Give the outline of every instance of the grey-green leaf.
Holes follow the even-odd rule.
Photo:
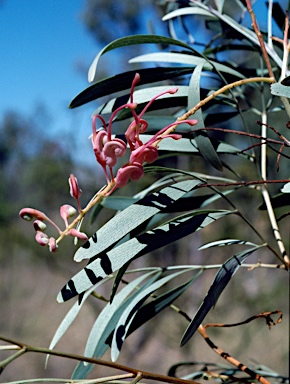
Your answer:
[[[222,72],[228,73],[234,76],[241,78],[246,78],[242,74],[228,66],[213,61],[207,60],[201,57],[183,53],[178,53],[164,52],[160,53],[159,52],[155,53],[151,53],[139,56],[134,58],[129,61],[130,63],[149,62],[164,62],[186,64],[190,64],[195,66],[200,64],[204,64],[204,70],[212,70],[215,68]]]
[[[132,45],[145,44],[163,44],[179,46],[188,49],[192,51],[192,48],[188,45],[178,40],[173,39],[168,37],[155,35],[136,35],[132,36],[123,37],[112,42],[103,48],[95,58],[89,70],[88,74],[88,78],[89,82],[93,82],[96,77],[96,72],[99,60],[102,55],[112,50],[123,47]]]
[[[274,96],[285,97],[290,98],[290,87],[282,84],[280,83],[273,83],[275,84],[271,84],[271,94],[276,95]]]
[[[197,249],[202,250],[218,246],[218,247],[232,245],[246,245],[255,246],[257,245],[253,243],[248,241],[237,239],[223,239],[225,240],[220,240],[208,243],[207,243]]]
[[[187,328],[182,338],[181,342],[181,346],[185,345],[190,339],[198,328],[201,323],[209,311],[216,303],[219,297],[235,273],[248,256],[252,254],[256,250],[261,246],[256,246],[252,248],[236,254],[226,261],[222,266],[217,273],[213,282],[205,298],[193,319]]]
[[[152,277],[143,285],[143,289],[153,284],[160,275],[161,271],[157,269],[138,277],[127,285],[117,294],[116,294],[112,303],[108,303],[98,316],[97,319],[92,328],[86,344],[84,355],[88,357],[101,358],[109,347],[107,340],[110,335],[114,330],[122,314],[127,307],[138,294],[138,291],[134,291],[136,292],[128,298],[127,297],[147,278]],[[73,374],[72,379],[85,379],[93,367],[93,365],[80,362],[77,366]]]
[[[174,278],[182,274],[188,270],[184,270],[175,273],[164,277],[152,284],[145,289],[140,289],[136,297],[132,301],[126,308],[119,319],[114,331],[111,348],[111,355],[112,361],[116,361],[118,357],[124,340],[137,311],[148,297],[155,291],[167,283]]]
[[[131,260],[135,259],[154,250],[164,246],[185,236],[201,229],[218,219],[223,217],[229,214],[236,213],[236,211],[218,210],[204,210],[188,214],[182,215],[167,222],[154,229],[150,230],[122,243],[105,253],[103,253],[97,258],[92,259],[87,266],[79,272],[66,284],[58,295],[57,300],[61,302],[68,300],[78,294],[80,294],[90,288],[92,284],[103,279],[107,275],[116,271]]]

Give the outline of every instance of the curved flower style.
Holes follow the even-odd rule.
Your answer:
[[[118,170],[117,175],[115,181],[115,185],[111,191],[109,192],[111,193],[117,188],[121,188],[125,186],[128,182],[129,180],[136,181],[140,179],[144,175],[144,171],[143,167],[140,163],[136,162],[132,163],[129,163],[125,165]]]
[[[196,124],[198,120],[180,120],[182,121],[177,121],[167,126],[158,132],[147,142],[139,146],[134,150],[131,153],[129,162],[119,169],[117,173],[115,181],[115,185],[110,192],[111,193],[117,188],[123,187],[127,184],[129,180],[135,181],[141,178],[144,174],[143,163],[151,163],[155,161],[158,157],[158,150],[156,146],[153,146],[160,140],[166,138],[171,138],[177,140],[183,137],[179,134],[168,134],[161,136],[171,127],[180,124],[186,123],[192,126]]]
[[[36,241],[42,246],[48,246],[50,251],[50,252],[54,252],[58,249],[57,241],[54,237],[50,237],[45,233],[46,227],[45,221],[51,224],[57,231],[60,236],[69,235],[80,239],[85,241],[89,240],[86,234],[75,229],[76,228],[69,229],[68,219],[74,216],[78,212],[72,205],[65,204],[60,207],[60,215],[64,222],[66,230],[62,232],[55,222],[50,219],[47,215],[40,211],[32,208],[23,208],[19,213],[20,217],[26,220],[30,221],[35,218],[33,225],[36,232],[35,237]],[[77,180],[74,175],[71,174],[69,180],[70,192],[71,196],[75,198],[78,204],[79,213],[81,211],[79,199],[82,192],[78,186]]]
[[[129,126],[125,133],[125,136],[128,143],[131,151],[137,147],[143,144],[139,137],[140,134],[145,133],[146,129],[147,129],[148,125],[147,121],[142,118],[145,113],[155,100],[163,95],[168,94],[173,94],[177,92],[179,88],[175,88],[162,92],[155,96],[150,100],[139,114],[138,116],[134,109],[132,112],[134,120]],[[136,85],[140,80],[140,76],[137,72],[132,83],[130,95],[130,100],[133,104],[133,95],[134,89]]]
[[[164,138],[171,138],[177,140],[181,138],[181,135],[172,133],[166,134],[168,129],[179,124],[185,123],[191,125],[195,125],[198,120],[188,120],[176,121],[156,133],[147,143],[143,143],[140,137],[141,134],[145,133],[149,123],[142,117],[155,100],[165,94],[173,94],[177,92],[178,88],[173,88],[160,93],[152,98],[138,115],[135,110],[137,106],[133,99],[133,95],[136,84],[140,81],[140,75],[136,73],[131,85],[130,96],[130,102],[119,107],[113,112],[107,125],[102,116],[98,115],[93,115],[92,126],[93,133],[92,136],[92,143],[97,162],[102,166],[108,185],[112,180],[115,184],[108,194],[110,194],[117,188],[125,186],[129,180],[139,180],[144,174],[143,163],[153,163],[158,157],[157,143]],[[130,108],[134,119],[126,131],[125,135],[130,152],[129,162],[121,167],[117,172],[116,178],[114,177],[113,168],[117,162],[117,158],[123,157],[126,153],[127,145],[123,140],[116,138],[112,138],[112,124],[118,112],[125,108]],[[96,130],[96,119],[101,120],[103,128]]]
[[[118,112],[123,109],[128,108],[132,111],[136,108],[137,104],[135,103],[128,103],[119,107],[115,110],[111,116],[107,125],[104,119],[98,114],[93,116],[92,125],[92,143],[97,162],[102,166],[108,184],[109,182],[109,176],[107,170],[108,166],[110,174],[112,180],[114,179],[113,172],[113,166],[115,166],[117,162],[117,157],[121,157],[125,155],[127,146],[123,140],[116,138],[112,138],[112,125],[115,117]],[[103,125],[103,129],[97,130],[96,127],[96,122],[97,118],[100,119]]]

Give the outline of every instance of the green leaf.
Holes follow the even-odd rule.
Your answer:
[[[237,244],[241,245],[245,245],[256,246],[256,244],[244,240],[234,239],[223,239],[225,240],[221,240],[208,243],[198,248],[198,250],[202,250],[218,246],[218,247],[232,245],[237,245]]]
[[[164,21],[177,17],[191,15],[199,15],[206,16],[209,18],[213,19],[217,19],[217,17],[208,11],[204,9],[197,8],[191,7],[187,7],[183,8],[177,9],[165,15],[162,19]]]
[[[286,183],[281,190],[281,192],[286,193],[290,193],[290,182],[288,183]]]
[[[147,196],[131,205],[126,209],[115,216],[100,229],[90,240],[77,250],[74,257],[74,261],[80,261],[84,259],[88,259],[96,256],[115,244],[134,229],[146,221],[159,212],[161,212],[191,190],[195,189],[200,183],[200,181],[194,180],[186,180],[166,187],[159,191]]]
[[[271,204],[274,209],[290,205],[290,199],[287,193],[290,193],[290,183],[286,183],[282,189],[281,188],[282,193],[279,193],[279,194],[272,197],[271,198]],[[267,208],[265,202],[259,206],[259,210],[266,210]]]
[[[71,108],[75,108],[102,97],[113,93],[130,89],[133,80],[137,71],[139,73],[141,78],[138,84],[138,86],[150,83],[157,82],[174,78],[179,77],[192,72],[192,67],[154,67],[152,68],[140,69],[126,72],[98,81],[87,88],[75,97],[71,102],[69,106]]]
[[[92,292],[94,290],[99,286],[106,281],[110,279],[111,278],[109,278],[100,282],[92,287],[86,292],[85,293],[81,301],[78,299],[77,301],[72,307],[63,319],[61,323],[57,329],[49,346],[49,349],[53,349],[68,329],[77,316],[81,309],[84,303],[87,298]],[[46,361],[46,365],[47,364],[49,356],[48,354]]]
[[[128,306],[135,298],[140,293],[137,291],[130,296],[129,295],[137,288],[141,289],[141,290],[146,288],[155,282],[161,273],[159,268],[155,270],[140,276],[124,287],[114,298],[113,302],[106,305],[97,318],[90,332],[86,345],[84,355],[88,357],[93,357],[98,358],[102,357],[109,347],[108,339],[114,330],[122,314]],[[85,379],[92,369],[94,365],[80,362],[77,366],[73,374],[72,379]],[[151,277],[141,288],[140,285],[147,278]]]
[[[114,210],[117,211],[121,211],[127,208],[134,203],[138,201],[138,198],[119,196],[107,196],[109,197],[105,197],[102,202],[102,206],[108,209]]]
[[[145,106],[152,98],[161,93],[173,88],[178,88],[178,91],[174,94],[165,94],[161,96],[150,106],[150,110],[158,109],[158,105],[160,104],[162,108],[169,108],[170,106],[168,102],[168,99],[174,99],[188,96],[188,86],[176,86],[173,85],[169,86],[158,86],[145,88],[134,92],[134,102],[139,104],[136,109],[137,113],[142,110]],[[125,95],[120,97],[111,99],[108,103],[99,107],[93,114],[99,113],[106,114],[110,114],[116,109],[116,105],[120,105],[125,104],[129,102],[129,95]],[[117,120],[121,120],[130,117],[131,119],[132,115],[131,110],[123,110],[119,115]],[[165,104],[160,102],[164,99],[166,99]],[[175,105],[177,100],[174,100]],[[125,116],[120,116],[123,114]]]
[[[128,336],[143,325],[143,324],[151,319],[155,316],[165,308],[169,306],[203,273],[203,270],[199,270],[191,279],[186,282],[158,296],[153,300],[151,302],[144,305],[138,310],[132,322],[131,323],[126,336]]]
[[[158,145],[158,151],[166,151],[182,153],[191,153],[198,154],[199,152],[197,144],[195,139],[182,138],[178,140],[168,139],[162,140]],[[238,148],[226,143],[222,142],[217,142],[216,152],[221,153],[233,154],[235,155],[240,154],[241,150]],[[151,139],[154,135],[140,135],[141,140],[145,143]],[[248,157],[250,156],[242,154],[243,157]]]
[[[81,271],[84,275],[76,277],[75,281],[69,281],[67,285],[62,289],[57,298],[59,302],[65,301],[88,289],[88,285],[95,284],[104,277],[110,274],[118,269],[127,262],[130,258],[125,260],[122,256],[115,264],[111,262],[109,255],[106,251],[132,231],[147,220],[170,205],[190,191],[196,188],[200,183],[200,181],[192,180],[187,180],[167,186],[159,191],[147,196],[133,204],[115,216],[108,222],[80,248],[76,251],[75,260],[80,261],[84,259],[94,258],[94,263],[100,263],[100,275],[96,275],[91,269],[93,263],[91,263]]]
[[[260,44],[256,34],[251,30],[243,26],[237,22],[232,18],[226,14],[222,14],[217,11],[211,8],[211,12],[215,15],[221,20],[248,39],[250,41],[259,46],[260,46]],[[270,47],[265,41],[265,47],[269,55],[276,63],[281,69],[282,67],[282,61],[281,59],[272,47]]]
[[[246,78],[241,73],[224,64],[221,64],[212,60],[206,60],[202,57],[198,57],[191,54],[179,53],[164,52],[160,53],[158,52],[156,53],[152,53],[141,55],[130,60],[129,59],[129,63],[157,62],[164,62],[184,64],[190,64],[195,66],[200,64],[204,64],[204,70],[214,70],[215,68],[221,72],[224,72],[240,78]]]
[[[226,261],[222,266],[217,273],[213,282],[205,298],[193,319],[187,328],[182,338],[181,342],[181,346],[185,345],[190,339],[193,335],[209,311],[216,303],[219,297],[233,276],[245,259],[261,246],[256,246],[252,248],[236,254]]]
[[[139,309],[147,298],[156,290],[160,288],[174,278],[188,271],[186,270],[180,271],[170,275],[162,278],[144,289],[138,290],[136,297],[132,301],[126,308],[121,315],[117,324],[114,331],[111,348],[111,357],[112,361],[116,361],[118,357],[127,333],[134,318],[138,309]]]
[[[195,141],[202,156],[206,161],[219,171],[223,170],[222,164],[211,142],[206,133],[198,133],[195,137]],[[192,75],[189,86],[188,99],[188,105],[187,109],[190,110],[200,102],[200,80],[204,64],[204,63],[197,65]],[[199,128],[203,128],[205,127],[202,114],[202,110],[198,109],[194,115],[198,122],[192,129],[193,131]]]
[[[61,291],[57,298],[58,302],[62,302],[68,300],[78,294],[80,294],[90,288],[94,282],[99,281],[108,275],[116,271],[130,261],[168,244],[196,231],[200,230],[214,221],[225,216],[237,212],[224,210],[204,210],[179,216],[165,223],[158,227],[141,234],[116,246],[105,253],[104,252],[96,258],[92,258],[87,266],[73,277]],[[118,216],[126,211],[122,211]]]
[[[118,39],[110,43],[102,49],[99,53],[95,58],[89,70],[88,77],[89,82],[93,82],[96,77],[96,72],[99,60],[102,55],[112,50],[123,47],[127,46],[143,44],[162,44],[179,46],[187,49],[193,51],[193,49],[188,45],[178,40],[173,39],[168,37],[155,35],[135,35],[133,36],[129,36]]]
[[[276,95],[274,96],[285,97],[290,98],[290,87],[285,85],[283,85],[280,83],[273,83],[275,84],[271,84],[271,94]]]

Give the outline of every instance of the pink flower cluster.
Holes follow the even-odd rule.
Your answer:
[[[48,246],[51,252],[55,252],[57,249],[57,243],[55,238],[51,236],[50,237],[45,233],[46,227],[45,221],[51,224],[57,231],[59,235],[62,235],[63,233],[56,223],[50,219],[47,215],[40,211],[32,208],[23,208],[19,213],[20,217],[28,221],[35,219],[33,223],[36,233],[35,238],[38,243],[42,246]],[[79,198],[82,192],[78,185],[77,180],[75,176],[71,174],[69,179],[70,193],[72,197],[76,200],[79,213],[81,210]],[[69,226],[68,219],[74,216],[78,212],[72,205],[65,204],[60,207],[60,215],[64,222],[67,229]],[[79,231],[74,228],[72,228],[65,232],[66,234],[80,239],[85,241],[89,240],[86,234]]]
[[[92,121],[92,144],[97,162],[102,166],[106,178],[107,184],[111,181],[115,183],[114,186],[108,194],[110,194],[117,188],[125,187],[129,180],[135,181],[141,178],[144,174],[143,163],[153,163],[158,157],[157,143],[162,139],[169,138],[176,140],[181,139],[181,135],[172,133],[164,134],[169,128],[177,125],[186,123],[192,126],[196,124],[198,120],[185,120],[177,121],[167,126],[155,134],[148,142],[143,143],[139,135],[145,133],[148,126],[147,121],[142,117],[154,101],[161,96],[165,94],[173,94],[177,92],[177,88],[170,89],[157,95],[150,100],[141,112],[138,115],[135,110],[137,106],[133,99],[133,94],[135,86],[140,80],[140,76],[137,72],[132,83],[130,95],[130,102],[119,107],[114,111],[109,120],[108,125],[101,115],[94,115]],[[133,122],[129,126],[125,133],[127,144],[123,140],[112,137],[112,125],[117,113],[126,108],[130,109],[134,118]],[[118,169],[116,176],[113,173],[113,168],[117,162],[117,158],[124,157],[128,145],[130,152],[129,162]],[[103,128],[97,130],[96,123],[97,118],[102,122]]]
[[[167,94],[173,94],[177,92],[177,88],[170,89],[157,95],[151,99],[139,114],[136,113],[137,103],[134,102],[133,97],[134,88],[140,80],[140,76],[137,72],[132,83],[130,95],[130,101],[116,109],[112,114],[107,125],[102,116],[98,115],[93,116],[92,123],[92,143],[96,159],[103,169],[108,184],[112,182],[114,183],[107,195],[111,194],[115,189],[123,187],[127,184],[129,180],[135,181],[141,178],[144,174],[143,163],[153,163],[158,157],[158,151],[157,146],[159,141],[166,138],[170,138],[177,140],[181,138],[181,134],[175,134],[170,132],[170,127],[173,131],[176,125],[186,123],[192,126],[196,124],[198,120],[184,120],[176,121],[162,129],[154,135],[145,143],[142,142],[140,135],[146,132],[148,125],[147,121],[142,117],[154,101],[161,96]],[[80,220],[77,220],[69,225],[68,220],[76,214],[77,210],[70,205],[66,204],[60,207],[60,215],[64,222],[65,226],[64,232],[47,216],[41,211],[31,208],[23,208],[19,214],[23,219],[30,221],[34,219],[34,228],[36,232],[35,238],[38,243],[43,246],[48,246],[51,252],[56,251],[58,241],[53,237],[45,233],[46,227],[45,221],[51,224],[56,230],[61,238],[68,235],[87,241],[88,239],[87,235],[72,227]],[[113,122],[118,113],[125,108],[130,109],[134,119],[127,129],[125,133],[126,142],[113,136],[112,131]],[[82,218],[85,211],[82,211],[79,198],[82,192],[79,187],[76,177],[71,174],[69,180],[70,194],[76,201],[79,214]],[[129,161],[117,170],[116,176],[114,176],[113,167],[117,164],[117,160],[126,154],[127,148],[129,149],[130,153]],[[96,122],[98,118],[101,122],[103,127],[100,129],[96,129]]]

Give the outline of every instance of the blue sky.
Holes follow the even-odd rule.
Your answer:
[[[93,38],[86,30],[80,19],[80,15],[84,9],[85,0],[0,0],[0,69],[1,77],[0,122],[6,110],[18,111],[22,116],[31,116],[39,105],[43,105],[49,117],[48,131],[57,139],[61,139],[62,133],[74,135],[78,153],[73,154],[81,160],[84,158],[83,151],[91,153],[90,143],[87,138],[90,133],[91,115],[95,108],[93,104],[72,110],[68,109],[69,103],[75,96],[89,85],[87,78],[87,71],[94,58],[102,47],[97,45]],[[110,75],[118,69],[110,66]],[[145,27],[143,34],[147,32],[146,21],[141,24]],[[108,66],[106,59],[102,59],[104,68]],[[77,70],[79,62],[84,71]],[[147,11],[146,18],[151,16]]]
[[[90,132],[90,115],[94,109],[93,105],[86,106],[72,110],[67,109],[69,102],[81,91],[89,85],[86,72],[81,73],[77,68],[77,63],[81,62],[87,71],[95,56],[102,47],[97,45],[80,20],[80,16],[85,4],[85,0],[1,0],[0,5],[0,71],[1,75],[0,122],[6,110],[11,109],[17,111],[25,116],[30,116],[38,105],[44,105],[51,120],[48,128],[54,136],[61,137],[62,132],[76,136],[80,150],[85,146],[89,150],[90,144],[87,138]],[[150,18],[152,14],[146,12],[146,16]],[[255,5],[264,5],[264,1]],[[146,27],[144,22],[144,33],[146,33]],[[106,60],[102,63],[107,66]]]
[[[1,79],[0,120],[2,120],[4,112],[8,109],[16,110],[25,116],[31,115],[39,104],[43,104],[51,118],[50,127],[54,133],[59,133],[63,128],[67,133],[72,125],[75,130],[78,125],[82,126],[86,120],[84,109],[75,111],[69,110],[67,106],[73,97],[88,86],[86,74],[77,69],[77,62],[82,62],[87,69],[100,48],[86,31],[80,20],[80,15],[84,5],[84,1],[58,0],[31,0],[27,1],[11,0],[5,0],[0,3],[0,67]],[[87,118],[88,124],[91,118],[88,114]]]

